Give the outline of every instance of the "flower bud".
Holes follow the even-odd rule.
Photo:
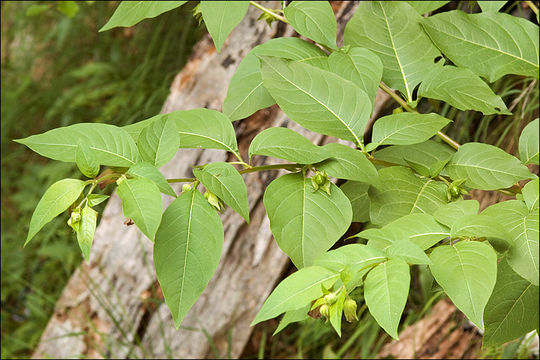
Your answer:
[[[345,317],[348,322],[352,322],[354,320],[358,320],[356,312],[357,310],[357,306],[356,301],[350,298],[347,298],[344,303],[343,308]]]
[[[314,176],[314,180],[318,185],[322,185],[326,182],[326,178],[321,173],[317,172],[318,173]]]
[[[213,193],[207,190],[204,194],[204,196],[210,204],[211,205],[217,210],[220,211],[222,202],[220,202],[220,199]]]
[[[328,305],[324,304],[320,307],[319,311],[322,316],[326,318],[330,317],[329,316],[329,309]]]
[[[182,193],[190,191],[192,188],[190,184],[183,184],[182,187]]]
[[[72,224],[75,223],[79,222],[81,220],[81,216],[79,212],[75,211],[71,213],[71,215],[70,219]]]
[[[329,305],[333,305],[337,300],[337,295],[334,293],[332,292],[324,296],[324,298],[327,304]]]

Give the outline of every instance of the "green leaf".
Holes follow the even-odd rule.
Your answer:
[[[483,12],[497,12],[508,2],[506,1],[477,1],[478,4]]]
[[[379,170],[379,178],[382,185],[378,188],[371,187],[369,195],[371,202],[370,215],[371,221],[377,225],[384,225],[397,219],[405,215],[416,213],[424,213],[431,214],[441,206],[447,203],[447,187],[444,183],[430,179],[417,177],[410,169],[398,166],[394,166]]]
[[[187,1],[122,1],[110,19],[99,31],[102,32],[117,27],[130,27],[147,18],[152,18],[182,5]]]
[[[270,226],[278,245],[291,259],[298,269],[312,264],[315,259],[331,247],[345,232],[351,223],[352,211],[349,201],[337,186],[331,184],[330,196],[321,190],[315,191],[311,184],[311,180],[303,177],[299,172],[282,176],[272,182],[266,189],[263,200],[270,222]]]
[[[80,226],[77,232],[77,239],[81,250],[86,261],[90,261],[89,260],[90,253],[96,228],[97,220],[98,213],[94,210],[87,204],[81,211],[81,215]]]
[[[65,127],[57,128],[41,134],[31,136],[23,139],[15,140],[17,142],[25,145],[34,151],[43,156],[56,160],[66,162],[76,162],[76,149],[80,141],[88,145],[90,148],[96,161],[101,165],[112,166],[130,166],[135,164],[139,157],[137,146],[130,136],[121,128],[112,125],[97,123],[81,123]]]
[[[249,5],[249,1],[200,1],[200,8],[204,22],[212,38],[218,52],[219,52],[227,37],[232,31],[242,20],[247,12]]]
[[[483,312],[496,282],[497,264],[497,256],[494,250],[488,245],[484,243],[468,241],[461,241],[454,245],[437,246],[430,255],[431,262],[430,269],[434,277],[457,307],[477,326],[483,330]]]
[[[376,146],[388,144],[399,145],[410,145],[423,142],[427,140],[433,136],[451,121],[435,113],[426,114],[410,113],[400,113],[382,117],[375,122],[373,128],[372,143],[366,147],[367,152],[373,150]]]
[[[408,240],[399,240],[401,241],[396,241],[386,248],[386,252],[390,259],[396,258],[400,258],[407,262],[407,263],[411,265],[418,264],[431,264],[431,261],[420,247],[414,243]]]
[[[367,307],[379,325],[391,336],[395,339],[399,339],[397,331],[401,316],[407,300],[409,290],[410,278],[410,274],[409,267],[406,262],[400,259],[392,259],[384,263],[381,263],[368,273],[365,281],[364,290],[364,295]]]
[[[280,107],[291,119],[307,129],[327,135],[334,136],[360,144],[368,120],[371,112],[371,107],[367,94],[352,82],[344,79],[335,74],[303,63],[275,58],[263,57],[261,61],[262,65],[261,71],[264,85]]]
[[[136,177],[145,178],[152,181],[158,188],[164,194],[176,197],[176,194],[172,188],[158,168],[151,164],[146,162],[141,162],[136,165],[132,167],[128,170],[126,174],[132,175]]]
[[[459,10],[455,10],[435,15],[421,20],[424,29],[435,44],[455,65],[469,69],[492,82],[507,74],[523,75],[538,78],[539,67],[538,63],[539,43],[539,34],[537,25],[525,19],[502,13],[492,12],[485,12],[478,14],[467,14]]]
[[[68,17],[72,18],[78,13],[79,9],[79,7],[76,1],[60,1],[58,2],[57,3],[57,9]]]
[[[465,186],[477,189],[486,190],[495,190],[510,187],[519,180],[530,179],[535,177],[518,159],[499,148],[488,144],[471,142],[462,145],[454,155],[446,168],[450,177],[455,180],[466,179]]]
[[[322,287],[327,289],[331,287],[339,277],[339,274],[319,266],[310,266],[301,269],[281,281],[267,299],[251,324],[251,326],[261,322],[275,317],[285,312],[302,308],[307,304],[323,295]]]
[[[337,143],[328,143],[321,148],[325,149],[332,157],[321,163],[316,165],[317,169],[326,171],[331,176],[342,179],[353,180],[372,184],[376,184],[378,180],[378,173],[375,167],[366,157],[362,152],[351,148],[345,145]]]
[[[335,303],[329,307],[329,320],[332,326],[338,335],[341,338],[341,321],[343,313],[343,306],[345,301],[346,295],[346,291],[342,290],[339,294],[337,299]]]
[[[294,29],[300,34],[320,44],[325,45],[333,49],[337,49],[336,42],[336,22],[332,8],[328,1],[294,1],[285,7],[284,14],[286,18]]]
[[[47,10],[51,7],[51,4],[32,4],[26,9],[26,13],[25,14],[30,17],[32,16],[36,16],[42,13]]]
[[[479,208],[479,202],[476,200],[457,200],[459,201],[452,202],[442,206],[437,210],[433,214],[436,220],[442,224],[451,227],[456,221],[465,216],[478,214]]]
[[[87,184],[83,181],[76,179],[63,179],[52,184],[46,191],[33,212],[29,227],[29,231],[24,245],[28,244],[28,243],[42,227],[64,211],[78,199],[84,188]]]
[[[295,310],[286,311],[278,326],[272,335],[274,336],[278,333],[282,331],[285,327],[292,323],[301,321],[306,319],[310,316],[308,314],[310,307],[309,305]]]
[[[369,184],[352,181],[348,181],[339,187],[347,197],[351,203],[353,215],[352,216],[352,222],[365,222],[369,221],[369,215],[370,203],[368,195]]]
[[[216,195],[237,212],[249,223],[249,210],[247,190],[246,186],[242,177],[236,169],[230,164],[223,162],[215,162],[207,165],[201,169],[194,169],[193,172],[196,178],[210,191]]]
[[[179,111],[167,114],[159,114],[147,119],[139,121],[135,123],[124,126],[121,128],[124,130],[130,135],[135,142],[137,142],[139,137],[142,130],[151,123],[158,120],[171,114],[174,114],[178,112],[182,112],[182,110]]]
[[[413,7],[420,15],[433,11],[443,6],[449,2],[450,1],[406,1],[409,5]]]
[[[142,232],[152,241],[160,224],[163,210],[160,192],[158,188],[153,181],[145,178],[124,179],[120,178],[118,182],[118,195],[122,200],[123,213],[126,217],[131,218]]]
[[[533,211],[534,209],[539,207],[539,179],[535,179],[527,183],[522,189],[523,199],[527,206],[530,211]]]
[[[537,118],[528,124],[523,130],[520,136],[519,143],[519,149],[520,157],[521,161],[525,164],[533,163],[534,164],[539,165],[539,139],[538,135],[539,131],[539,119]]]
[[[329,69],[333,72],[345,79],[350,80],[354,83],[368,95],[372,105],[374,102],[383,71],[383,66],[381,61],[377,55],[367,49],[356,47],[352,47],[347,52],[335,51],[328,57]]]
[[[452,66],[445,66],[443,67],[434,69],[424,80],[420,85],[418,92],[419,97],[425,97],[444,101],[460,110],[474,110],[479,111],[486,115],[499,113],[502,114],[511,114],[504,103],[500,96],[496,95],[486,83],[469,69]]]
[[[484,316],[485,329],[484,338],[484,343],[489,344],[502,344],[520,337],[535,329],[538,323],[539,295],[539,287],[535,286],[515,273],[505,259],[498,264],[497,279],[493,293],[486,306]]]
[[[495,249],[500,252],[504,252],[512,242],[512,237],[496,219],[495,217],[482,214],[478,215],[467,215],[460,218],[451,226],[451,238],[460,237],[487,238]]]
[[[217,268],[221,254],[224,237],[223,227],[219,215],[197,190],[193,190],[183,193],[169,205],[163,215],[163,220],[157,232],[154,247],[154,261],[157,277],[163,291],[164,297],[173,317],[176,328],[180,326],[183,319],[207,285]]]
[[[93,178],[99,173],[100,167],[89,145],[79,140],[76,152],[76,158],[75,158],[77,166],[82,173],[89,178]]]
[[[179,146],[179,137],[175,123],[173,119],[166,115],[157,119],[142,129],[137,142],[138,149],[142,159],[158,167],[159,167],[167,163],[177,153]]]
[[[328,251],[317,258],[314,263],[316,265],[321,266],[333,271],[338,272],[343,271],[346,267],[350,268],[353,273],[361,270],[366,269],[372,265],[377,264],[385,260],[386,258],[385,254],[380,250],[361,244],[349,244],[340,247],[337,249]]]
[[[382,1],[374,2],[361,2],[354,15],[345,28],[344,41],[346,45],[356,46],[366,48],[378,55],[384,66],[382,80],[391,87],[400,91],[408,102],[413,102],[413,90],[423,79],[425,73],[435,66],[434,59],[440,56],[440,52],[421,29],[420,22],[422,18],[408,3],[395,1],[391,2]]]
[[[106,200],[110,197],[109,195],[97,194],[90,194],[88,195],[87,196],[88,206],[93,207],[101,203]]]
[[[253,155],[262,155],[275,157],[287,160],[295,163],[304,164],[313,164],[329,158],[331,155],[325,148],[317,146],[312,143],[307,139],[298,133],[290,129],[281,127],[272,127],[261,131],[252,141],[249,148],[249,154],[250,160]]]
[[[481,213],[485,215],[495,217],[500,224],[509,232],[513,239],[513,243],[508,252],[507,260],[515,272],[538,287],[539,281],[539,215],[538,208],[530,212],[524,202],[516,200],[511,200],[498,203],[489,207]]]
[[[260,62],[256,55],[274,56],[286,59],[314,64],[319,59],[328,59],[327,55],[319,48],[312,44],[298,38],[275,38],[253,48],[240,63],[230,82],[226,97],[223,104],[223,113],[229,117],[233,121],[248,117],[256,111],[274,104],[274,100],[263,85],[260,69]]]

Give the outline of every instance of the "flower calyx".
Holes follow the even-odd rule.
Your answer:
[[[311,178],[312,185],[314,189],[314,191],[316,191],[320,189],[324,191],[329,195],[331,195],[330,191],[331,185],[330,179],[325,171],[319,172],[321,171],[317,171],[315,175]]]

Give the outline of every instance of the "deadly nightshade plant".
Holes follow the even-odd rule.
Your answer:
[[[16,141],[53,160],[76,163],[88,180],[63,179],[50,186],[34,211],[25,245],[47,223],[67,209],[84,257],[88,260],[97,221],[95,206],[107,198],[93,191],[116,181],[124,212],[154,244],[154,266],[167,303],[177,327],[208,284],[219,262],[225,233],[218,212],[228,205],[249,222],[247,189],[241,174],[279,168],[290,171],[272,182],[265,191],[264,202],[274,239],[298,269],[276,287],[253,320],[253,324],[285,314],[278,329],[317,313],[340,334],[343,315],[347,321],[357,321],[357,302],[350,294],[359,288],[371,314],[385,331],[395,338],[410,288],[410,266],[426,265],[437,283],[460,310],[483,331],[487,343],[503,343],[538,328],[539,230],[539,182],[526,165],[539,163],[538,118],[527,125],[520,136],[518,158],[492,145],[474,142],[460,145],[441,131],[452,121],[436,113],[421,113],[415,109],[421,99],[436,100],[457,108],[504,116],[512,113],[488,84],[510,73],[535,81],[539,75],[539,26],[528,20],[499,12],[494,6],[480,2],[482,12],[445,11],[432,16],[421,16],[441,7],[446,2],[362,2],[346,26],[343,47],[336,46],[336,20],[328,1],[305,1],[281,2],[282,9],[270,9],[252,1],[203,1],[194,12],[203,19],[218,51],[252,5],[262,11],[261,20],[287,22],[304,38],[275,38],[250,50],[232,77],[222,112],[205,109],[184,110],[158,115],[128,126],[83,123],[56,129]],[[291,120],[311,131],[348,141],[350,146],[334,143],[319,147],[292,129],[272,128],[260,132],[249,146],[249,156],[262,155],[287,160],[287,164],[255,167],[241,157],[232,123],[276,103]],[[158,168],[170,161],[179,148],[222,149],[234,155],[237,161],[203,164],[193,169],[194,178],[165,179]],[[124,1],[101,31],[131,25],[182,5],[185,1]],[[364,138],[378,87],[388,93],[403,109],[375,120],[369,144]],[[479,210],[478,201],[462,199],[471,189],[499,191],[516,198]],[[346,232],[352,222],[366,223],[367,228],[354,236],[359,242],[329,250]],[[161,193],[176,198],[163,213]],[[169,186],[171,182],[184,182],[180,196]],[[332,179],[347,180],[337,187]],[[207,189],[203,197],[199,185]]]

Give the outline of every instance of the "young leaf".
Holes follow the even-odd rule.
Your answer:
[[[509,187],[520,180],[536,178],[518,159],[499,148],[488,144],[471,142],[462,145],[454,155],[446,168],[450,177],[455,180],[466,179],[465,185],[472,188],[484,190],[495,190]]]
[[[385,260],[386,258],[385,254],[381,251],[362,244],[349,244],[338,248],[338,249],[328,251],[317,258],[314,263],[316,265],[321,266],[336,272],[340,272],[348,267],[354,272],[364,269],[372,265],[377,264]]]
[[[430,255],[431,262],[430,269],[435,279],[458,308],[479,328],[483,330],[483,312],[495,285],[497,269],[497,256],[494,250],[488,245],[484,243],[469,241],[462,241],[454,245],[437,246]]]
[[[285,312],[302,308],[307,304],[323,295],[322,287],[329,289],[334,284],[339,277],[339,274],[319,266],[310,266],[301,269],[281,281],[267,299],[251,324],[251,326],[261,322],[275,317]]]
[[[246,186],[242,177],[232,165],[224,162],[215,162],[207,165],[201,169],[194,169],[193,172],[196,178],[210,191],[216,195],[237,212],[249,223],[249,210],[247,190]]]
[[[321,163],[316,165],[317,169],[326,171],[331,176],[342,179],[353,180],[372,184],[376,184],[378,180],[378,173],[374,165],[359,151],[342,144],[336,143],[328,143],[321,148],[325,149],[331,156],[331,158],[326,160]]]
[[[437,46],[455,65],[469,69],[492,82],[507,74],[530,76],[538,78],[539,66],[538,54],[539,50],[539,31],[537,25],[525,19],[507,14],[494,12],[485,12],[478,14],[467,14],[460,10],[456,10],[435,15],[422,20],[423,27],[431,39]],[[521,34],[516,37],[512,34]]]
[[[41,155],[55,160],[67,162],[76,162],[77,147],[80,141],[88,145],[94,157],[99,164],[109,166],[131,166],[135,164],[139,158],[139,156],[136,144],[126,131],[121,128],[111,125],[99,123],[81,123],[73,125],[54,129],[44,133],[17,140],[15,141],[25,145],[34,151]]]
[[[320,44],[325,45],[333,49],[337,49],[336,42],[336,22],[332,8],[328,1],[294,1],[285,7],[284,14],[286,18],[294,29],[300,34]]]
[[[407,263],[411,265],[418,264],[431,264],[431,261],[420,247],[414,243],[408,240],[399,240],[401,241],[396,241],[386,248],[386,252],[390,259],[396,258],[400,258],[407,262]]]
[[[94,178],[99,172],[100,167],[93,154],[88,144],[87,144],[79,140],[76,152],[76,162],[77,166],[81,172],[86,176],[90,178]]]
[[[347,197],[351,203],[353,213],[352,218],[352,222],[365,222],[369,221],[369,215],[370,203],[368,195],[369,184],[352,181],[348,181],[339,187]]]
[[[88,206],[93,207],[101,203],[106,200],[110,197],[109,195],[97,194],[90,194],[87,196]]]
[[[397,331],[401,316],[407,300],[410,282],[410,274],[409,267],[406,262],[400,259],[392,259],[388,261],[380,264],[368,273],[365,281],[364,290],[364,295],[367,307],[379,325],[391,336],[395,339],[399,339]]]
[[[433,214],[434,218],[439,222],[451,228],[456,221],[465,216],[478,214],[479,208],[479,202],[476,200],[460,200],[458,201],[452,202],[442,206],[437,210]]]
[[[484,344],[502,344],[520,337],[535,329],[538,323],[539,296],[538,298],[539,287],[533,285],[514,272],[505,259],[498,264],[497,279],[493,293],[488,302],[485,309],[484,318],[485,327],[484,340]]]
[[[527,183],[522,189],[523,199],[527,206],[530,211],[533,211],[534,209],[539,207],[539,179],[535,179]]]
[[[519,149],[520,157],[521,161],[525,164],[533,163],[534,164],[539,165],[539,136],[538,138],[540,120],[537,118],[527,125],[523,130],[520,136],[519,141]]]
[[[33,212],[29,227],[29,231],[24,245],[29,244],[28,243],[42,227],[64,211],[78,199],[84,188],[87,184],[83,181],[76,179],[63,179],[52,184],[46,191]]]
[[[331,155],[325,148],[317,146],[312,143],[307,139],[298,133],[290,129],[281,127],[272,127],[261,131],[252,141],[249,148],[249,158],[253,155],[262,155],[275,157],[287,160],[295,163],[304,164],[313,164],[329,158]]]
[[[493,216],[489,216],[484,214],[478,215],[467,215],[460,218],[451,226],[451,237],[464,237],[487,238],[497,251],[503,252],[509,247],[512,242],[512,237],[500,223]]]
[[[413,90],[423,79],[424,74],[437,65],[434,63],[434,59],[440,56],[440,52],[421,29],[420,22],[422,18],[410,5],[404,2],[369,1],[360,3],[352,19],[347,23],[344,36],[344,41],[346,45],[356,46],[366,48],[378,55],[384,66],[382,80],[391,87],[400,91],[408,102],[413,102]]]
[[[444,66],[444,67],[433,70],[424,80],[420,85],[418,92],[418,96],[445,101],[449,104],[461,110],[474,110],[479,111],[486,115],[499,113],[502,114],[512,114],[506,107],[500,96],[496,95],[484,81],[470,70],[466,68],[451,66]]]
[[[377,225],[384,225],[397,219],[405,215],[416,213],[424,213],[431,214],[441,206],[447,203],[447,187],[444,183],[430,179],[417,177],[410,169],[398,166],[394,166],[379,170],[379,178],[382,185],[378,188],[371,187],[369,195],[371,200],[370,217],[372,222]]]
[[[433,136],[451,121],[435,113],[426,114],[408,113],[400,113],[383,117],[377,120],[373,127],[372,143],[377,146],[386,144],[401,145],[410,145],[423,142],[427,140]],[[368,151],[372,150],[374,146],[365,147]]]
[[[264,203],[270,222],[270,227],[279,246],[291,259],[298,269],[312,264],[315,259],[331,247],[345,232],[350,224],[352,216],[352,210],[348,199],[337,186],[331,184],[330,196],[321,190],[315,191],[309,179],[305,178],[299,172],[282,176],[272,182],[267,188],[264,195]]]
[[[477,1],[478,4],[483,12],[497,12],[508,2],[506,1]]]
[[[327,135],[334,136],[360,144],[368,120],[371,112],[371,106],[367,94],[352,82],[344,79],[332,73],[303,63],[274,58],[262,57],[261,61],[262,65],[261,71],[264,85],[280,107],[291,119],[307,129]]]
[[[272,335],[274,336],[281,331],[287,326],[292,323],[301,321],[306,319],[310,316],[308,314],[310,307],[309,305],[295,310],[286,311],[278,326]]]
[[[152,18],[182,5],[187,1],[122,1],[110,19],[98,32],[106,31],[115,27],[130,27],[147,18]]]
[[[132,175],[136,177],[145,178],[153,181],[160,191],[165,194],[171,196],[176,197],[176,194],[172,188],[158,168],[151,164],[146,162],[140,162],[129,169],[126,174]]]
[[[341,338],[341,321],[343,313],[343,306],[345,301],[346,295],[346,291],[341,291],[338,296],[337,300],[333,305],[329,307],[329,321],[336,332]]]
[[[413,7],[420,15],[422,15],[435,10],[443,6],[449,2],[450,1],[406,1],[409,5]]]
[[[173,119],[168,116],[163,116],[150,123],[142,129],[137,142],[138,149],[142,159],[157,167],[159,167],[167,163],[177,153],[179,146],[179,137],[176,126]]]
[[[87,204],[81,211],[81,215],[80,226],[77,232],[77,239],[81,250],[86,261],[89,261],[90,252],[96,228],[97,221],[97,217],[98,213],[94,210]]]
[[[218,52],[220,52],[222,46],[228,36],[232,31],[242,20],[247,12],[249,5],[249,1],[200,1],[200,8],[204,22],[212,38]]]
[[[163,215],[163,220],[156,234],[156,239],[154,245],[154,263],[158,280],[162,288],[165,300],[171,312],[176,327],[179,327],[183,319],[205,288],[212,277],[218,265],[224,239],[223,227],[219,215],[197,190],[193,190],[183,193],[169,205]]]
[[[329,70],[345,79],[350,80],[367,93],[370,99],[371,104],[373,105],[383,71],[383,64],[377,55],[365,48],[353,47],[346,52],[336,51],[328,56]]]
[[[123,213],[127,217],[132,219],[140,230],[152,241],[161,221],[163,208],[160,192],[157,186],[151,180],[144,178],[135,178],[133,179],[124,179],[118,181],[118,195],[122,200]]]

